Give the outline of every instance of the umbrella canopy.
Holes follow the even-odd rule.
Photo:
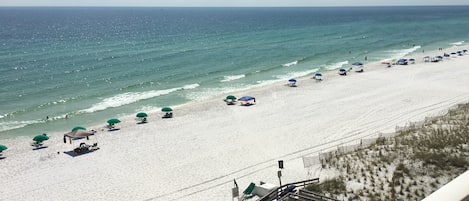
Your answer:
[[[255,100],[255,97],[249,96],[244,96],[238,99],[238,100],[242,101],[246,101]]]
[[[364,64],[361,62],[356,62],[351,65],[355,66],[361,66]]]
[[[292,82],[296,83],[298,81],[295,79],[289,79],[288,82]]]
[[[456,55],[458,53],[454,52],[451,52],[452,55]]]
[[[315,76],[321,76],[323,75],[319,72],[315,73]]]
[[[463,50],[464,54],[465,53],[469,51],[466,49]]]
[[[439,59],[443,59],[443,57],[441,56],[435,56],[435,58]]]
[[[74,126],[76,127],[72,128],[72,131],[79,130],[86,130],[86,128],[81,126]]]
[[[236,97],[232,95],[230,95],[225,98],[228,100],[236,100]]]
[[[7,147],[3,145],[0,144],[0,152],[5,151],[3,150],[7,150]]]
[[[412,58],[410,59],[408,60],[410,61],[414,61],[416,60]]]
[[[107,122],[107,123],[112,124],[120,123],[121,121],[120,120],[116,118],[111,118],[113,119],[109,119]]]
[[[444,53],[444,57],[450,57],[450,55],[446,53]]]
[[[164,112],[172,112],[173,110],[169,107],[164,107],[164,109],[163,107],[161,111]]]
[[[344,72],[347,71],[343,68],[340,68],[339,70],[340,72]]]
[[[136,117],[143,118],[149,116],[144,112],[140,112],[136,114]]]
[[[40,143],[41,142],[49,139],[50,138],[46,135],[48,134],[43,133],[45,134],[38,135],[33,138],[33,141]]]

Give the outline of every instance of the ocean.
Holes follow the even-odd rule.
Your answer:
[[[77,125],[88,126],[99,124],[105,125],[107,119],[135,114],[141,111],[153,111],[165,106],[177,106],[196,100],[202,100],[242,90],[310,75],[317,71],[335,70],[357,61],[371,62],[391,58],[400,58],[417,51],[434,50],[465,44],[469,39],[469,6],[433,6],[429,7],[345,7],[291,8],[138,8],[4,7],[0,9],[0,139],[54,132],[66,131]]]

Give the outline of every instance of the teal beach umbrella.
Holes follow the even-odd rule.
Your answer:
[[[0,143],[0,153],[5,150],[7,150],[7,147],[5,145],[1,145]]]
[[[173,110],[169,107],[164,107],[164,109],[163,107],[161,111],[164,112],[172,112]]]
[[[81,126],[74,126],[76,127],[72,128],[72,131],[79,130],[86,130],[86,128]]]
[[[111,118],[113,119],[110,119],[106,122],[109,124],[114,124],[122,122],[120,120],[116,118]]]
[[[43,133],[45,134],[38,135],[33,138],[33,142],[34,141],[38,143],[42,142],[49,139],[50,138],[46,135],[48,134]]]
[[[136,117],[142,118],[147,117],[147,114],[144,112],[140,112],[136,114]]]

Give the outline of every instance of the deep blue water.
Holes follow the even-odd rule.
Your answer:
[[[93,125],[113,117],[182,104],[192,100],[209,98],[213,96],[307,75],[317,70],[331,70],[362,60],[366,56],[371,61],[401,57],[414,51],[433,50],[459,44],[469,40],[469,6],[449,7],[434,7],[352,7],[316,8],[7,8],[0,8],[0,115],[0,138],[66,130],[76,125]],[[43,121],[49,115],[49,121]]]

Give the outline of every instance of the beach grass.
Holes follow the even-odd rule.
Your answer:
[[[459,175],[466,171],[469,164],[469,102],[449,110],[445,115],[427,118],[422,122],[410,124],[396,132],[396,137],[383,143],[376,143],[360,150],[330,157],[322,166],[330,170],[336,171],[338,176],[318,184],[309,186],[308,189],[340,199],[349,200],[421,200]]]

